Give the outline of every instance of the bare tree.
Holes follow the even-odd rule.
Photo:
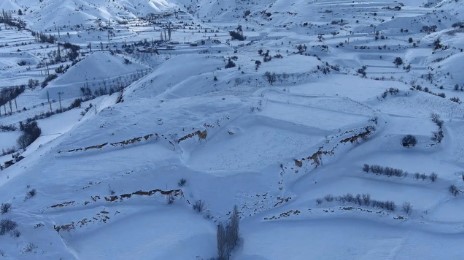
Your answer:
[[[217,230],[217,238],[218,260],[224,260],[229,259],[231,253],[236,247],[239,243],[239,221],[240,219],[237,206],[234,206],[233,213],[232,211],[231,217],[225,228],[222,223],[218,225]]]
[[[227,229],[228,237],[230,241],[229,244],[230,244],[232,249],[237,246],[239,238],[239,218],[237,206],[234,206],[234,209],[231,216],[230,222]]]
[[[407,202],[404,202],[403,205],[403,209],[405,213],[409,215],[410,214],[412,210],[412,206],[411,203]]]
[[[218,256],[218,260],[224,260],[228,258],[227,250],[226,237],[226,233],[224,227],[222,223],[220,223],[217,227],[217,244]]]
[[[272,73],[268,71],[269,72],[265,72],[264,76],[266,79],[270,84],[270,85],[274,85],[272,84],[275,83],[277,79],[277,77],[275,73]]]

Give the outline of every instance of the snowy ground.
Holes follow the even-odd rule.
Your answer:
[[[408,0],[401,3],[376,0],[372,1],[222,1],[193,0],[103,1],[69,0],[34,3],[24,0],[6,0],[0,2],[0,9],[13,10],[13,17],[26,21],[27,31],[0,24],[0,89],[21,85],[27,88],[15,100],[0,107],[0,145],[0,204],[11,203],[11,209],[0,217],[17,223],[16,231],[0,234],[0,256],[10,259],[209,259],[216,256],[216,224],[227,220],[234,205],[239,208],[241,245],[232,253],[232,259],[457,259],[463,254],[464,228],[464,183],[463,92],[462,59],[464,32],[458,23],[464,18],[463,1],[430,1]],[[40,137],[23,150],[16,141],[22,134],[19,124],[34,116],[42,131]],[[400,177],[363,171],[364,164],[401,170]],[[41,31],[57,37],[57,44],[37,42],[31,31]],[[242,25],[244,41],[231,40],[228,34]],[[418,143],[413,147],[403,147],[402,139],[407,135],[414,135]],[[374,205],[374,200],[394,202],[394,210]],[[66,42],[79,49],[79,55],[73,59]],[[205,205],[200,213],[191,208],[200,201]],[[50,73],[57,78],[42,85]],[[437,114],[441,123],[432,122],[432,113]],[[72,107],[78,97],[83,99],[80,106]],[[440,132],[443,140],[431,138]],[[361,201],[368,193],[369,203]]]

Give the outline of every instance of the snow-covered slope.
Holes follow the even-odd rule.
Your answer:
[[[17,11],[19,9],[25,10],[23,17],[29,22],[29,26],[34,29],[40,31],[48,29],[54,29],[58,26],[70,26],[96,24],[100,19],[105,22],[110,21],[117,21],[144,16],[151,13],[158,13],[174,6],[166,0],[119,0],[113,1],[99,0],[95,1],[81,0],[64,0],[36,1],[32,2],[28,0],[4,0],[0,5],[0,9],[11,10]]]
[[[217,225],[229,220],[233,207],[237,206],[240,218],[240,242],[232,252],[231,259],[457,259],[463,255],[464,158],[463,118],[464,80],[461,71],[463,66],[464,32],[460,25],[464,7],[460,1],[401,1],[290,0],[219,1],[215,0],[96,0],[33,1],[6,0],[0,2],[0,9],[14,10],[13,17],[26,21],[27,28],[55,36],[57,41],[42,39],[28,30],[18,31],[14,25],[0,25],[0,113],[0,256],[10,259],[209,259],[217,256]],[[30,120],[42,130],[30,144],[24,138],[31,131]],[[66,47],[80,49],[73,57]]]
[[[49,87],[43,91],[43,96],[45,96],[47,91],[52,97],[58,97],[58,92],[62,92],[64,97],[77,97],[83,94],[82,93],[81,88],[88,88],[93,92],[101,88],[106,88],[109,92],[110,87],[114,85],[122,84],[134,78],[138,78],[146,74],[149,70],[149,68],[140,64],[131,62],[126,58],[115,55],[108,52],[96,52],[89,55],[67,71],[60,77],[51,83]]]

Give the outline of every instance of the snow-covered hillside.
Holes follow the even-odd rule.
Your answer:
[[[234,259],[460,259],[464,252],[464,167],[464,106],[463,52],[464,48],[464,1],[421,1],[270,0],[230,1],[208,0],[36,0],[2,0],[0,4],[0,133],[0,254],[4,259],[229,259],[221,254],[221,248]],[[238,244],[233,235],[239,216]]]
[[[118,0],[114,1],[100,0],[95,1],[81,0],[53,0],[41,1],[19,0],[4,0],[0,5],[0,9],[17,11],[21,9],[28,22],[30,27],[41,31],[61,27],[92,24],[102,20],[104,22],[112,21],[115,22],[127,19],[139,17],[152,13],[157,13],[172,8],[174,5],[165,0]]]

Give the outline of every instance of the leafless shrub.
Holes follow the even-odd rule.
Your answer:
[[[11,208],[11,204],[9,203],[2,203],[0,207],[0,212],[1,214],[5,214],[9,212]]]
[[[193,210],[197,211],[199,213],[203,212],[204,208],[205,210],[205,205],[203,201],[202,200],[198,200],[193,204],[192,208],[193,206]]]
[[[404,202],[402,206],[404,212],[409,215],[411,213],[412,209],[412,207],[411,203],[408,202]]]

